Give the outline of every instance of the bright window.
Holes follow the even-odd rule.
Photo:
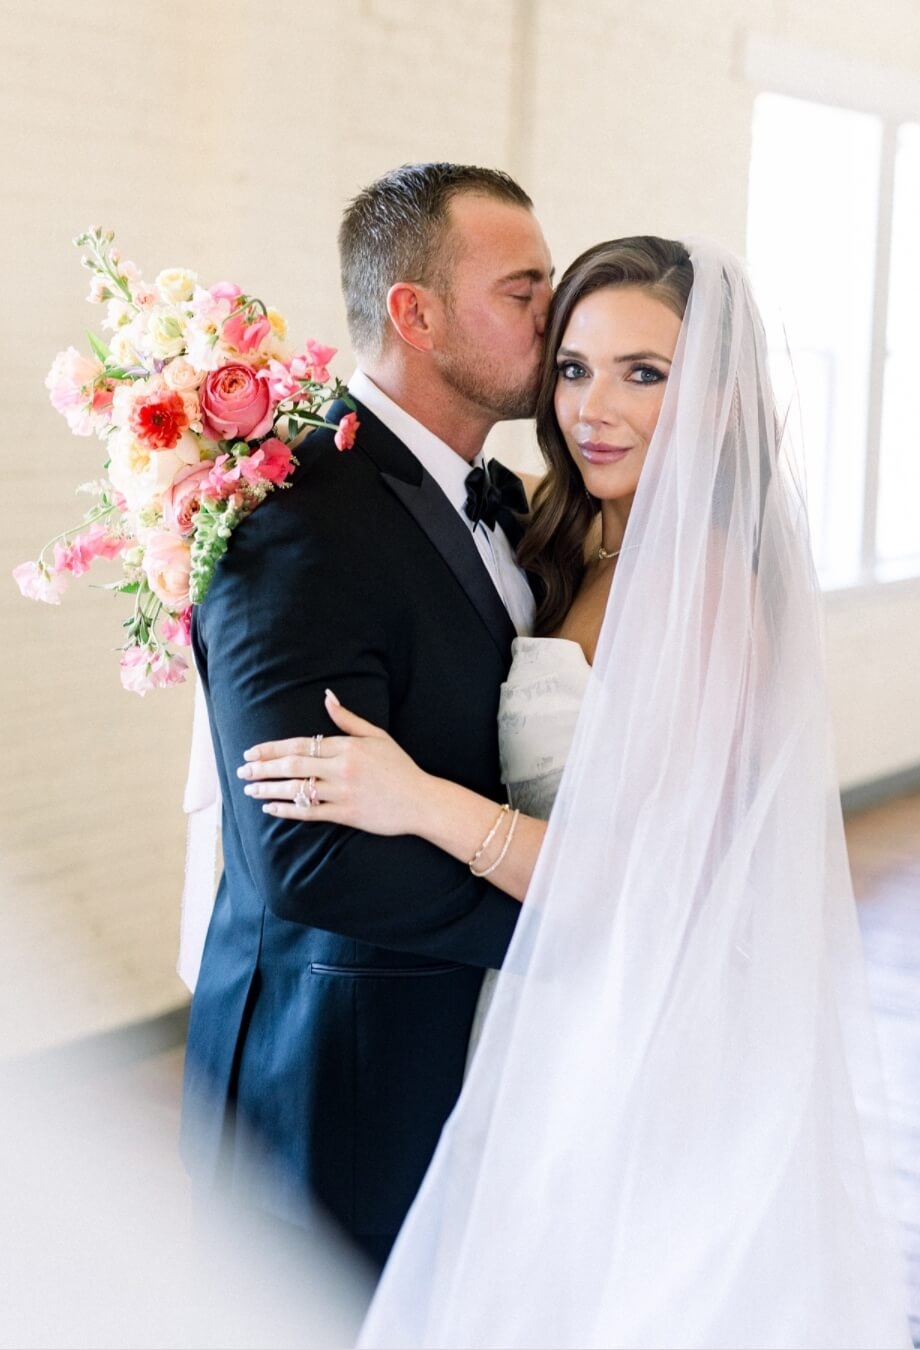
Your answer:
[[[834,586],[920,571],[920,434],[911,396],[920,384],[920,261],[916,223],[920,218],[920,125],[887,123],[883,116],[775,93],[762,93],[754,103],[747,256],[768,331],[778,396],[791,405],[803,456],[813,545],[823,583]]]

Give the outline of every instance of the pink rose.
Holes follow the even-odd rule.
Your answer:
[[[209,373],[202,386],[200,395],[204,435],[214,440],[235,439],[257,439],[267,433],[272,426],[273,412],[268,386],[245,365],[238,363],[229,363]]]
[[[183,611],[190,603],[190,547],[184,539],[166,530],[158,530],[151,533],[146,543],[143,566],[151,590],[172,613]]]
[[[189,535],[194,527],[194,519],[200,505],[202,493],[208,481],[212,465],[206,461],[199,464],[188,466],[179,472],[164,493],[162,499],[163,520],[168,531],[180,535]]]
[[[83,355],[72,346],[56,356],[45,382],[52,406],[66,418],[72,431],[79,435],[92,435],[99,424],[99,418],[93,416],[96,391],[96,381],[105,368],[96,358]]]
[[[223,325],[222,334],[224,342],[242,353],[247,353],[258,347],[271,332],[271,326],[268,319],[262,316],[250,321],[246,309],[242,308],[233,312]]]
[[[356,435],[360,425],[356,414],[352,412],[344,415],[340,421],[334,439],[334,443],[339,451],[345,451],[351,449],[355,443]]]

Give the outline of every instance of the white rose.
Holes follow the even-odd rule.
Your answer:
[[[155,280],[155,286],[165,301],[175,304],[190,300],[197,284],[197,274],[187,269],[179,268],[169,268],[160,272]]]

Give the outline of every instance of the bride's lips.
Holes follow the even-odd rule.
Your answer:
[[[579,443],[579,450],[585,460],[590,463],[603,464],[617,462],[625,457],[630,451],[632,447],[619,447],[599,442],[586,441]]]

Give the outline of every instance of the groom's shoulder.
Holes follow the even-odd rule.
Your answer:
[[[292,514],[308,518],[320,513],[332,512],[337,515],[379,491],[379,472],[372,461],[356,446],[342,450],[335,443],[337,425],[329,424],[311,430],[293,449],[296,466],[288,482],[279,490],[272,492],[259,510],[274,503],[277,511],[283,502],[282,514]]]

